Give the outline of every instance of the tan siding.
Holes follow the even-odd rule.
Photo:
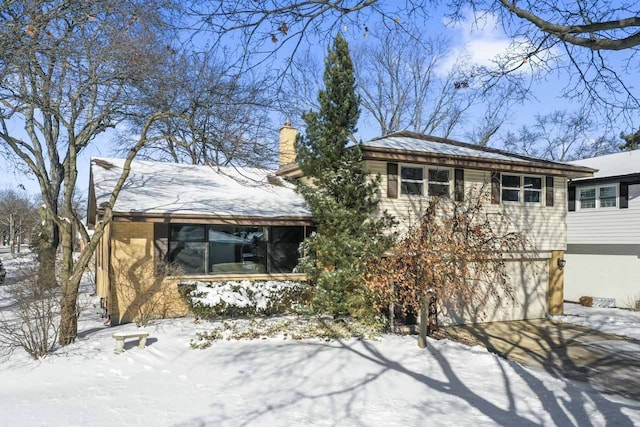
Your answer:
[[[111,239],[111,263],[113,278],[109,308],[112,322],[119,323],[138,320],[143,317],[162,317],[187,314],[187,308],[178,292],[176,282],[155,275],[154,245],[154,223],[144,223],[116,222],[112,224]]]
[[[479,189],[484,185],[487,190],[486,209],[488,213],[497,212],[504,212],[511,219],[515,229],[523,231],[529,239],[535,251],[566,250],[566,227],[565,223],[566,207],[566,179],[561,177],[554,177],[554,207],[523,205],[492,205],[488,195],[491,172],[487,171],[465,169],[465,191],[469,191],[473,188]],[[386,194],[386,162],[368,161],[367,166],[371,173],[380,175],[382,179],[380,199],[380,209],[387,211],[396,217],[401,224],[399,228],[402,232],[411,224],[416,224],[427,201],[427,197],[409,197],[400,195],[397,199],[387,199]],[[544,204],[544,190],[542,196]]]

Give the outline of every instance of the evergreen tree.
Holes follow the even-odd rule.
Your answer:
[[[624,151],[630,151],[638,149],[638,145],[640,141],[640,130],[634,133],[628,134],[620,133],[620,137],[626,142],[618,147]]]
[[[306,135],[299,137],[296,146],[298,162],[307,180],[307,184],[299,183],[298,187],[310,206],[314,220],[318,226],[318,232],[306,240],[302,248],[304,254],[298,270],[306,272],[315,288],[314,309],[337,316],[352,315],[361,317],[373,314],[373,306],[369,301],[364,280],[367,261],[374,257],[380,257],[393,241],[393,235],[383,233],[394,223],[388,213],[378,214],[378,192],[380,177],[372,179],[363,167],[360,143],[351,143],[359,115],[359,98],[356,93],[354,74],[347,41],[338,33],[325,61],[324,90],[319,91],[318,97],[320,108],[318,112],[310,111],[303,116],[306,126]]]

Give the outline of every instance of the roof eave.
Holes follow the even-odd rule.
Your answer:
[[[276,176],[280,176],[290,178],[299,178],[303,176],[302,171],[300,167],[297,163],[290,163],[279,168],[275,173]]]
[[[284,215],[262,216],[240,215],[227,215],[195,213],[152,212],[141,212],[131,211],[127,212],[117,211],[113,213],[114,221],[151,222],[171,222],[221,224],[258,225],[313,225],[313,223],[311,215]],[[97,213],[102,214],[104,209],[100,209]]]
[[[495,169],[508,171],[530,173],[541,173],[551,175],[564,176],[569,178],[592,177],[597,170],[592,168],[549,162],[524,161],[520,162],[508,160],[483,158],[469,156],[434,153],[380,147],[362,146],[363,160],[422,162],[453,166],[490,170]]]

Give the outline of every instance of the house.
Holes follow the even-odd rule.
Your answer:
[[[311,217],[303,198],[294,191],[294,186],[272,175],[274,171],[251,168],[213,167],[159,162],[133,161],[128,179],[115,205],[113,220],[107,227],[96,251],[96,292],[101,297],[112,324],[127,322],[149,311],[159,312],[165,315],[184,314],[187,309],[178,293],[177,284],[185,280],[241,280],[249,277],[253,279],[304,279],[303,275],[292,272],[297,262],[299,244],[312,229]],[[92,228],[102,215],[101,205],[107,201],[122,171],[124,159],[92,158],[91,163],[88,227]],[[179,270],[174,270],[165,261],[178,266]]]
[[[596,304],[601,305],[622,307],[631,305],[635,307],[640,297],[640,149],[575,161],[573,165],[593,168],[598,170],[593,177],[575,178],[569,182],[569,195],[567,225],[566,281],[565,298],[575,302],[582,296],[592,296]]]
[[[97,292],[102,297],[114,323],[132,320],[142,303],[161,306],[144,308],[173,314],[184,310],[177,292],[177,283],[188,279],[215,280],[282,278],[287,279],[303,278],[291,271],[297,260],[297,245],[313,228],[313,222],[304,201],[286,180],[302,178],[302,174],[295,162],[296,129],[285,123],[280,132],[280,169],[221,168],[138,161],[132,163],[131,174],[114,208],[114,219],[103,237],[97,253]],[[485,185],[492,189],[487,211],[504,212],[513,218],[516,227],[524,232],[533,244],[531,250],[509,255],[508,269],[516,294],[515,299],[499,298],[481,309],[463,314],[445,310],[442,316],[456,323],[545,317],[549,313],[562,312],[563,273],[561,267],[566,247],[566,187],[568,179],[592,176],[593,170],[587,167],[558,163],[445,139],[405,132],[399,132],[365,142],[363,148],[365,167],[372,173],[382,176],[380,207],[395,215],[404,230],[420,218],[422,204],[434,194],[459,200],[468,189]],[[100,205],[109,197],[122,168],[123,160],[92,158],[89,216],[93,221],[101,219]],[[180,266],[180,272],[158,274],[158,267],[165,259]],[[162,292],[168,293],[155,300],[151,296]]]

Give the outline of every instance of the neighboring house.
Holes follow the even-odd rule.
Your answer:
[[[582,296],[594,296],[596,304],[622,307],[635,304],[640,298],[640,150],[634,150],[571,162],[573,165],[593,168],[599,170],[590,178],[577,178],[570,181],[569,185],[567,254],[565,298],[575,302]]]
[[[134,161],[130,176],[114,208],[114,221],[107,229],[97,253],[97,292],[104,300],[114,324],[135,317],[137,307],[150,298],[140,288],[141,284],[170,294],[171,307],[161,307],[166,313],[180,312],[184,307],[177,296],[176,283],[187,280],[210,280],[285,278],[303,278],[291,271],[297,260],[297,245],[312,229],[311,217],[304,201],[283,178],[301,178],[301,170],[295,163],[295,128],[285,125],[280,132],[280,170],[234,169]],[[511,216],[516,227],[524,232],[532,245],[531,250],[512,254],[508,269],[517,298],[492,300],[481,309],[462,313],[443,307],[443,321],[456,323],[545,317],[549,313],[560,313],[562,309],[563,272],[559,266],[566,248],[566,185],[569,178],[590,177],[593,169],[553,162],[459,142],[407,132],[400,132],[363,143],[365,165],[371,173],[382,176],[381,208],[395,215],[403,231],[417,221],[424,202],[433,194],[460,200],[469,189],[486,185],[491,195],[487,201],[487,210],[504,212]],[[100,218],[100,205],[107,200],[121,171],[123,159],[92,159],[89,218]],[[156,273],[158,264],[165,259],[181,266],[182,272],[166,279]]]

